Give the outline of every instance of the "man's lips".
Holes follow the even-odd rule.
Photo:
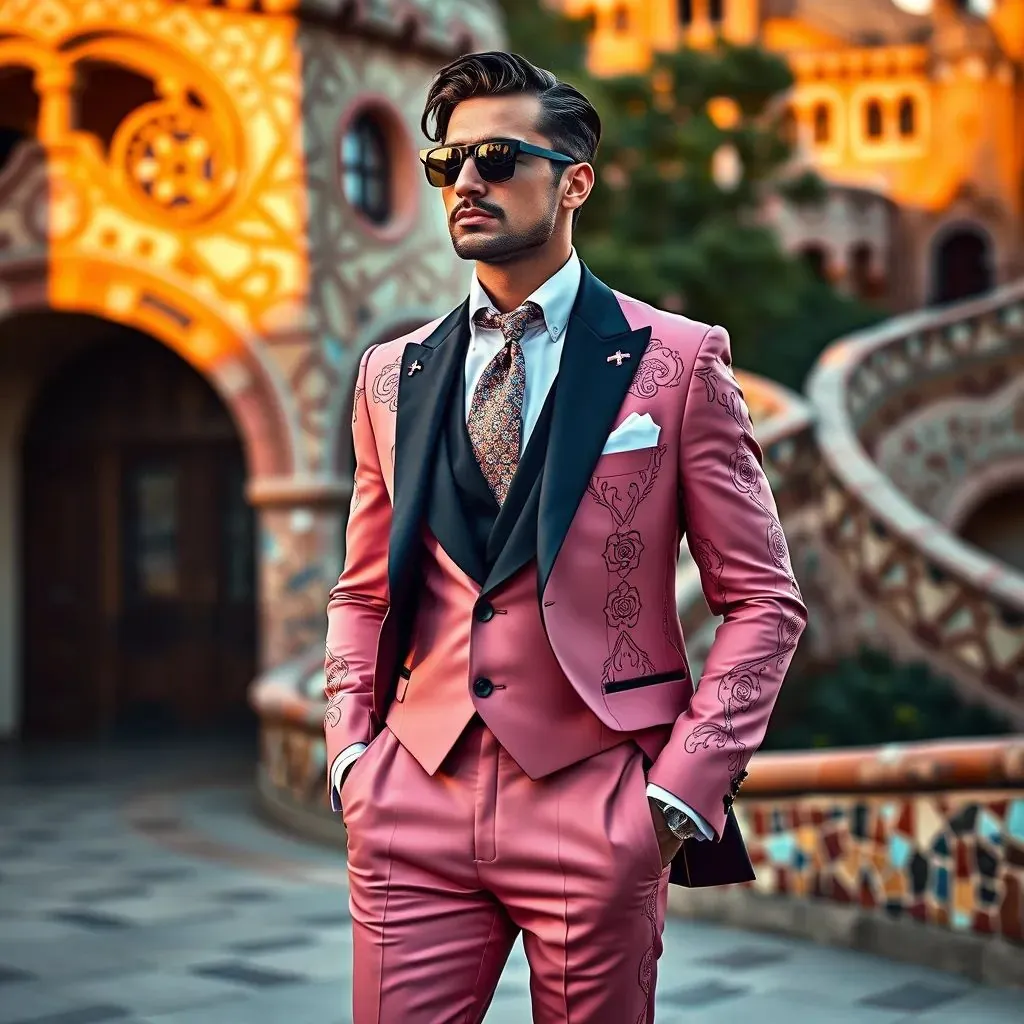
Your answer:
[[[454,219],[455,224],[464,224],[468,225],[485,223],[492,220],[496,219],[493,215],[485,213],[479,209],[472,208],[460,211],[459,210]]]

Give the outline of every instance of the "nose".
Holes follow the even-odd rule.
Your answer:
[[[455,194],[461,199],[474,198],[486,193],[487,189],[486,184],[480,176],[476,168],[475,162],[471,157],[466,159],[461,168],[454,186]]]

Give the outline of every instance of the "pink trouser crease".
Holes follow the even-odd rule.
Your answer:
[[[537,781],[526,776],[480,721],[474,720],[439,770],[430,777],[386,727],[348,773],[341,792],[349,841],[350,906],[353,923],[353,1024],[475,1024],[482,1021],[516,937],[522,932],[530,973],[534,1024],[653,1024],[656,966],[662,947],[668,876],[663,868],[645,789],[642,753],[633,742],[624,743]]]

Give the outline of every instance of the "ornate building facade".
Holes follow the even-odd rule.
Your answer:
[[[824,276],[853,292],[903,309],[970,296],[1024,274],[1024,0],[576,0],[559,0],[567,14],[595,16],[589,63],[596,74],[643,72],[659,50],[711,46],[719,36],[739,44],[758,43],[787,59],[795,78],[789,109],[800,151],[833,187],[829,201],[820,210],[773,210],[784,244],[805,254]]]
[[[322,633],[324,597],[340,566],[351,467],[345,401],[361,351],[449,309],[466,289],[467,269],[451,252],[443,213],[419,171],[415,153],[424,91],[437,66],[457,53],[501,44],[502,25],[489,0],[248,0],[0,0],[0,736],[105,735],[163,721],[215,728],[245,715],[247,687],[256,672],[314,644]]]

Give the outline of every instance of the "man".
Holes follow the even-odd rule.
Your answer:
[[[593,188],[600,120],[585,96],[514,54],[484,53],[461,58],[439,72],[425,104],[424,132],[439,145],[422,154],[427,179],[440,189],[457,255],[477,263],[468,300],[441,320],[367,352],[360,363],[353,418],[356,469],[344,570],[329,599],[326,737],[333,804],[348,826],[356,1024],[451,1024],[482,1020],[515,937],[522,933],[530,968],[534,1020],[540,1024],[631,1024],[652,1021],[670,862],[674,880],[693,885],[739,882],[753,877],[729,806],[757,746],[806,618],[745,405],[731,372],[727,333],[615,293],[591,275],[572,250],[572,224]],[[695,693],[674,598],[676,563],[683,533],[699,565],[707,602],[724,618]]]

